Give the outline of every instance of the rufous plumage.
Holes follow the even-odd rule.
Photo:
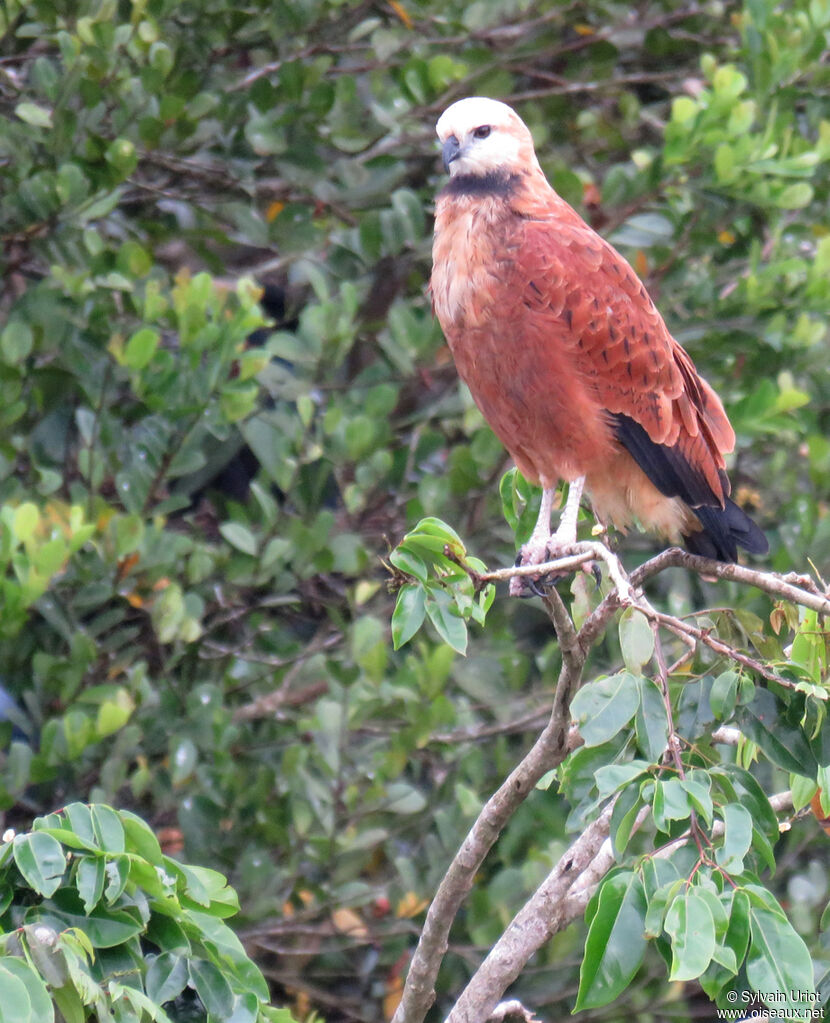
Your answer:
[[[734,562],[738,544],[754,554],[767,551],[767,540],[754,522],[731,500],[724,456],[732,450],[736,438],[717,394],[697,372],[688,354],[673,338],[641,281],[626,260],[593,230],[550,186],[539,164],[528,128],[509,105],[478,96],[453,103],[436,125],[449,182],[437,199],[431,285],[433,307],[461,375],[485,418],[528,480],[541,484],[544,494],[539,521],[523,558],[533,564],[573,543],[583,484],[598,519],[623,530],[634,521],[695,553]],[[559,480],[571,482],[568,504],[554,540],[550,540],[550,513]]]

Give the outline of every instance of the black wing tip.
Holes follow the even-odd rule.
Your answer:
[[[712,507],[697,507],[692,510],[701,523],[702,531],[683,536],[686,549],[691,553],[728,563],[737,562],[739,546],[751,554],[762,555],[769,551],[769,540],[755,522],[732,499],[727,499],[724,508]]]
[[[653,441],[639,423],[622,413],[612,415],[617,438],[660,492],[669,497],[677,497],[685,503],[700,522],[701,530],[684,536],[683,542],[690,553],[729,563],[737,561],[739,546],[752,554],[761,555],[768,553],[769,546],[766,536],[749,515],[726,495],[723,508],[702,472],[691,466],[678,451]],[[730,492],[729,482],[725,472],[720,471],[724,495]]]
[[[617,439],[626,449],[656,488],[665,496],[678,497],[690,506],[707,505],[719,500],[713,493],[711,487],[703,473],[689,464],[679,451],[652,440],[645,429],[636,421],[622,413],[615,413],[612,418]]]

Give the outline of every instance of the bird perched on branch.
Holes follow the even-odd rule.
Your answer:
[[[485,418],[528,480],[543,486],[539,520],[521,554],[522,564],[538,564],[575,543],[579,504],[584,486],[599,520],[624,530],[634,520],[694,553],[729,562],[737,560],[737,545],[759,555],[769,548],[759,527],[731,500],[724,455],[733,450],[735,435],[718,397],[674,339],[632,267],[552,189],[539,165],[529,129],[508,105],[488,98],[467,98],[452,104],[438,120],[437,131],[450,180],[437,199],[431,285],[433,306],[462,377]],[[558,480],[571,483],[557,534],[550,535],[550,518]]]

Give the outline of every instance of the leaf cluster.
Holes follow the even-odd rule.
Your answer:
[[[35,819],[31,832],[5,835],[0,853],[0,1020],[10,1023],[53,1023],[56,1009],[67,1023],[81,1023],[88,1018],[117,1023],[149,1019],[162,1023],[188,1018],[183,1013],[196,1010],[210,1021],[234,1020],[260,1023],[290,1019],[290,1014],[269,1008],[268,985],[224,920],[238,912],[238,898],[219,872],[185,864],[164,855],[152,830],[136,815],[100,804],[73,803],[58,813]]]

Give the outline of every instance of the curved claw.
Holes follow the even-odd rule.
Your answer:
[[[546,597],[549,591],[554,588],[557,580],[564,577],[561,573],[548,573],[539,577],[526,577],[526,586],[531,590],[532,594],[542,598]]]

